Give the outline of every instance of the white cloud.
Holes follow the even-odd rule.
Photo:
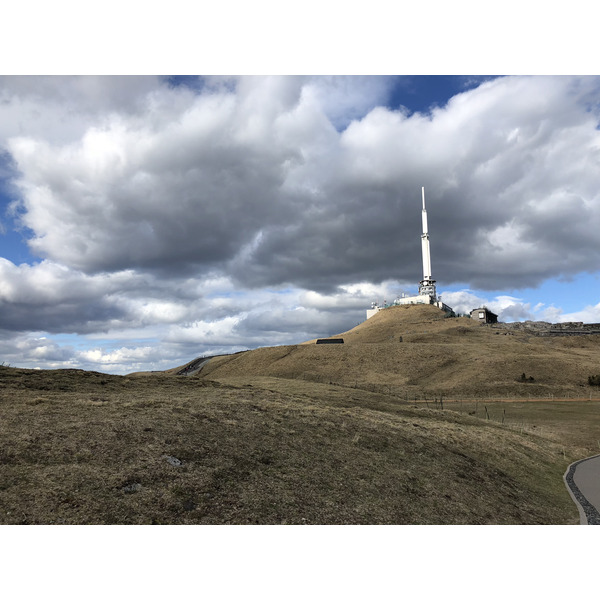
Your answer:
[[[481,307],[488,306],[489,300],[475,294],[469,290],[463,290],[459,291],[444,291],[442,298],[445,303],[453,308],[456,313],[464,314],[468,314],[472,309]]]
[[[197,321],[188,325],[172,327],[166,337],[166,341],[170,342],[217,345],[232,345],[240,342],[234,335],[233,331],[235,327],[240,321],[240,316],[231,316],[215,321]]]
[[[547,308],[544,312],[546,319],[552,322],[575,322],[596,323],[600,323],[600,303],[597,304],[585,306],[582,310],[566,313],[560,308],[557,308],[553,306]]]
[[[481,307],[486,307],[498,315],[500,321],[505,322],[540,319],[536,314],[539,305],[534,309],[531,308],[531,304],[519,298],[506,295],[499,295],[492,298],[487,298],[477,294],[469,290],[443,292],[443,301],[454,309],[456,313],[465,314],[469,314],[471,310]]]
[[[41,367],[47,368],[72,367],[77,366],[76,353],[70,345],[62,345],[36,332],[20,335],[5,336],[0,330],[0,364],[16,366]]]
[[[339,311],[341,309],[361,309],[368,305],[373,301],[377,301],[382,303],[386,300],[392,301],[400,292],[397,283],[393,281],[387,281],[377,285],[367,282],[339,286],[338,291],[330,294],[320,293],[312,290],[304,292],[299,296],[299,301],[302,306],[308,308],[314,308],[322,311],[327,310]]]
[[[128,348],[124,347],[113,351],[105,352],[99,348],[83,351],[79,353],[79,358],[85,362],[99,365],[122,366],[120,365],[142,364],[155,357],[156,352],[156,348],[149,347]]]
[[[561,307],[538,302],[532,307],[530,302],[525,302],[521,298],[505,295],[499,295],[491,298],[480,295],[468,290],[444,292],[443,297],[444,302],[452,307],[458,313],[467,314],[473,309],[485,306],[497,314],[501,322],[523,321],[527,320],[551,322],[552,323],[578,321],[587,323],[600,322],[600,303],[586,306],[583,310],[566,313]]]

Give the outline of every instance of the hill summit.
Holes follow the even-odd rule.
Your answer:
[[[406,305],[387,308],[350,330],[331,337],[344,339],[344,344],[318,344],[313,340],[301,344],[262,348],[233,355],[215,357],[204,366],[198,377],[213,379],[243,378],[261,376],[304,380],[379,391],[405,396],[429,394],[493,397],[506,396],[528,397],[565,396],[584,396],[588,377],[598,371],[598,351],[600,347],[600,336],[562,337],[540,337],[525,329],[507,329],[499,325],[483,325],[467,317],[450,317],[439,308],[429,305]]]

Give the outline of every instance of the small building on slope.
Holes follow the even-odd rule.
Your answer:
[[[475,320],[481,323],[498,323],[498,315],[497,315],[485,307],[481,308],[473,309],[470,313],[470,317]]]

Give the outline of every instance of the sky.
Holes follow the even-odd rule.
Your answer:
[[[0,363],[29,368],[83,368],[112,373],[167,369],[200,356],[303,341],[345,331],[362,321],[372,301],[391,301],[402,292],[416,293],[421,274],[421,186],[425,186],[434,279],[445,303],[462,313],[485,304],[505,321],[528,320],[600,322],[600,78],[593,76],[304,76],[7,76],[0,77]]]

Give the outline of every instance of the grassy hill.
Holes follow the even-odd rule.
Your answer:
[[[504,393],[525,389],[539,392],[576,391],[586,375],[597,372],[597,341],[590,339],[529,338],[521,334],[506,337],[466,319],[445,319],[436,308],[416,307],[388,309],[343,335],[344,345],[305,344],[263,349],[212,359],[200,372],[187,378],[175,375],[179,368],[164,373],[138,374],[123,377],[76,370],[40,371],[0,367],[0,523],[137,524],[389,524],[578,523],[578,515],[561,479],[568,463],[593,452],[600,437],[600,402],[545,403],[527,402],[508,404],[510,418],[501,423],[496,408],[472,401],[443,410],[441,403],[413,402],[417,394]],[[522,372],[535,377],[535,383],[517,382]]]
[[[391,307],[380,312],[351,330],[336,336],[344,339],[344,344],[316,345],[314,340],[301,345],[264,348],[245,353],[213,359],[200,373],[201,377],[217,379],[255,375],[329,383],[390,393],[403,397],[446,395],[451,396],[505,397],[585,396],[588,376],[600,372],[600,336],[562,337],[537,337],[525,332],[509,332],[482,325],[468,318],[446,318],[444,312],[433,306],[416,305]]]
[[[578,517],[562,483],[561,475],[574,454],[560,442],[458,413],[408,406],[380,394],[309,382],[285,382],[275,379],[256,380],[237,386],[176,376],[120,377],[81,372],[41,372],[1,368],[0,491],[1,523],[32,524],[286,524],[575,523]]]

